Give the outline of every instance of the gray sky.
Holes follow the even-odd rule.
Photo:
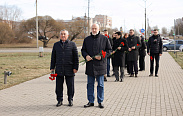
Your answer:
[[[113,23],[113,28],[117,27],[119,29],[120,26],[124,27],[124,23],[126,28],[125,29],[126,31],[130,29],[131,28],[141,29],[143,27],[144,29],[144,20],[145,4],[144,0],[90,0],[90,17],[94,18],[93,17],[98,14],[107,15],[111,17],[112,17]],[[163,27],[167,27],[169,31],[171,25],[172,27],[174,23],[174,19],[180,18],[183,17],[183,0],[147,0],[146,4],[147,8],[147,18],[149,18],[149,23],[151,27],[156,26],[156,24],[160,30]],[[38,15],[40,16],[49,15],[56,19],[70,20],[73,16],[84,16],[85,12],[86,12],[88,16],[88,10],[87,8],[88,4],[88,0],[38,0]],[[21,9],[22,11],[22,15],[21,19],[28,19],[34,17],[36,14],[36,8],[35,1],[37,0],[0,0],[0,5],[15,5]]]

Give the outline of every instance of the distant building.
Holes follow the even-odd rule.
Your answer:
[[[93,23],[97,23],[101,26],[100,27],[106,28],[104,29],[110,28],[111,30],[112,26],[112,17],[110,17],[106,15],[96,15],[93,19]]]

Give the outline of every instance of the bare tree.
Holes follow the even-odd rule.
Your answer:
[[[165,36],[168,34],[167,29],[166,27],[162,27],[162,34]]]
[[[39,35],[39,40],[43,42],[43,47],[47,47],[48,42],[53,38],[55,37],[59,38],[58,37],[60,30],[64,28],[64,25],[61,23],[56,22],[51,16],[39,16],[38,19],[38,23],[39,27],[38,31]],[[21,26],[23,31],[26,32],[31,35],[36,38],[36,17],[32,17],[34,18],[29,19],[24,22],[22,22]]]

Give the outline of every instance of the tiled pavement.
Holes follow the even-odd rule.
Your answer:
[[[0,90],[0,116],[35,116],[39,115],[48,116],[56,115],[73,116],[71,115],[77,116],[77,115],[81,116],[96,115],[96,116],[103,115],[103,116],[107,115],[132,116],[183,116],[183,71],[180,67],[168,53],[164,53],[160,60],[160,64],[159,77],[148,77],[149,73],[149,56],[146,56],[146,71],[139,72],[139,77],[137,78],[125,76],[124,82],[114,82],[115,78],[113,77],[109,77],[107,82],[105,82],[105,92],[104,109],[99,109],[97,106],[97,100],[95,100],[95,106],[90,108],[84,108],[83,105],[87,103],[86,88],[86,75],[84,74],[85,66],[81,66],[75,78],[75,86],[74,107],[67,107],[68,101],[67,103],[66,87],[64,83],[64,105],[60,107],[55,107],[56,103],[57,103],[55,93],[55,81],[51,81],[48,79],[49,75],[44,76],[3,90]],[[95,88],[95,94],[96,92],[96,86]],[[94,85],[97,86],[97,83]]]

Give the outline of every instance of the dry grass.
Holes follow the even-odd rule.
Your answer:
[[[0,44],[0,48],[36,48],[37,46],[37,41],[38,40],[34,39],[30,42],[32,43],[20,43],[16,44],[18,43],[14,44],[13,43],[11,44]],[[60,40],[61,39],[51,39],[48,44],[48,48],[52,48],[54,43]],[[84,39],[76,39],[78,40],[73,40],[73,42],[75,42],[77,46],[82,46],[83,40]],[[38,46],[42,47],[43,46],[43,42],[39,41],[38,42]]]
[[[51,53],[44,53],[44,57],[40,57],[39,58],[38,53],[0,53],[0,90],[6,88],[10,87],[29,80],[42,76],[50,73],[49,66],[50,68],[50,65]],[[12,75],[7,77],[7,84],[4,84],[4,71],[11,71],[12,73]],[[84,58],[80,57],[80,61]]]
[[[169,52],[169,53],[175,60],[181,67],[183,70],[183,52],[177,52],[177,57],[176,59],[176,54],[173,53],[175,52]]]

